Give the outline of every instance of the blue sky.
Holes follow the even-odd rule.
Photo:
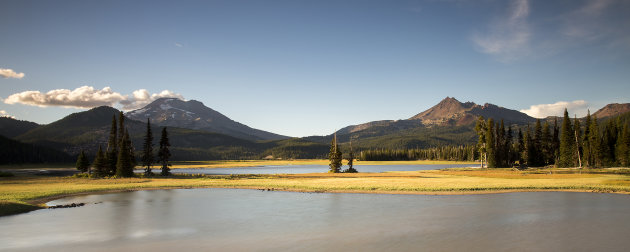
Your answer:
[[[253,127],[290,136],[324,135],[346,126],[375,120],[408,118],[432,106],[447,96],[482,104],[487,102],[541,116],[558,114],[564,106],[581,117],[588,108],[596,110],[609,103],[630,101],[630,2],[621,0],[558,1],[528,0],[324,1],[10,1],[3,1],[0,16],[0,113],[39,123],[49,123],[72,113],[105,103],[129,110],[161,96],[175,96],[197,100],[235,120]]]

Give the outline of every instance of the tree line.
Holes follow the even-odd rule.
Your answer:
[[[398,161],[421,160],[434,160],[457,161],[475,161],[478,157],[477,151],[475,146],[465,145],[461,145],[457,146],[446,146],[426,148],[402,149],[384,149],[364,150],[360,152],[358,159],[365,161]]]
[[[630,167],[630,129],[627,121],[620,116],[609,118],[603,128],[599,125],[597,117],[591,116],[589,111],[583,127],[577,118],[573,118],[573,124],[566,108],[560,127],[556,118],[552,127],[547,120],[543,124],[539,118],[532,129],[529,125],[523,128],[519,128],[515,136],[511,126],[505,127],[503,120],[496,122],[491,118],[486,121],[482,116],[478,119],[475,129],[479,137],[477,147],[483,165],[490,168],[497,167],[509,167],[517,165],[521,167],[539,167],[544,166],[567,167],[586,167],[590,168],[619,166]]]
[[[116,122],[116,115],[112,116],[112,122],[105,152],[100,145],[91,165],[84,151],[81,151],[76,162],[76,168],[82,172],[88,172],[91,176],[98,177],[116,176],[117,177],[134,177],[134,167],[138,164],[135,157],[135,149],[124,123],[125,117],[121,111]],[[153,143],[153,137],[150,122],[147,118],[147,126],[141,158],[142,166],[145,167],[145,176],[153,176],[151,166],[157,161],[161,166],[161,176],[170,176],[169,160],[171,156],[169,149],[170,145],[167,132],[166,127],[163,128],[156,160],[154,156]]]

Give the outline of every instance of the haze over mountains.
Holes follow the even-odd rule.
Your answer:
[[[141,109],[126,113],[126,125],[137,149],[145,132],[148,117],[157,133],[161,127],[168,127],[175,160],[194,160],[260,158],[267,156],[278,158],[325,158],[332,135],[291,138],[265,131],[255,129],[234,121],[197,101],[184,101],[173,98],[165,98],[157,100]],[[479,105],[471,102],[463,103],[454,98],[448,97],[436,105],[407,119],[375,121],[346,127],[336,132],[342,146],[352,140],[355,150],[379,148],[404,148],[429,147],[441,145],[458,145],[475,144],[477,137],[473,129],[474,123],[479,116],[503,120],[510,125],[522,126],[535,122],[536,119],[518,111],[490,104]],[[110,128],[112,116],[119,114],[119,110],[105,106],[82,112],[75,113],[47,125],[39,125],[34,123],[7,118],[0,118],[0,134],[21,142],[63,151],[71,155],[76,155],[82,149],[94,154],[99,145],[106,148],[106,136]],[[630,112],[630,104],[610,104],[594,113],[599,119]]]

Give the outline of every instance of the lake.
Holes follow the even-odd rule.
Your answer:
[[[248,190],[244,189],[178,189],[129,192],[72,197],[50,202],[51,205],[84,202],[87,206],[63,209],[44,209],[14,216],[0,217],[0,251],[98,251],[109,250],[132,251],[277,251],[485,251],[531,250],[536,251],[627,251],[630,246],[630,195],[563,192],[538,192],[474,195],[450,195],[446,196],[310,193]]]
[[[220,168],[205,168],[183,169],[172,169],[172,173],[189,174],[225,175],[234,174],[290,174],[313,173],[317,173],[328,172],[329,168],[327,165],[284,165],[282,166],[270,166],[248,167]],[[353,166],[360,172],[376,172],[399,171],[435,170],[437,169],[466,167],[479,167],[475,164],[448,164],[444,165],[371,165]],[[160,169],[153,169],[153,173],[159,173]],[[142,170],[136,170],[137,173],[142,173]],[[342,169],[346,169],[348,167],[343,165]]]

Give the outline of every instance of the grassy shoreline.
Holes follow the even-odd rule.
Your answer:
[[[100,193],[161,189],[192,188],[236,188],[304,192],[349,193],[414,194],[440,195],[500,193],[536,191],[570,191],[619,193],[630,194],[630,175],[628,170],[616,169],[593,170],[588,173],[572,169],[534,169],[523,171],[508,169],[461,169],[454,169],[375,173],[341,174],[318,173],[304,174],[258,175],[222,175],[200,176],[181,175],[168,178],[144,178],[98,179],[67,177],[19,176],[0,179],[0,216],[19,213],[44,208],[43,203],[56,199],[69,196]]]

